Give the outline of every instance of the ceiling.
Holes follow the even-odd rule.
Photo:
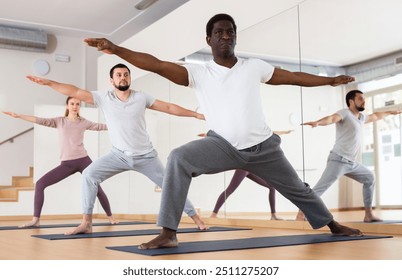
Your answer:
[[[402,1],[398,0],[300,0],[295,2],[294,7],[282,12],[240,32],[236,52],[276,59],[291,60],[300,55],[304,61],[333,66],[342,66],[349,65],[398,51],[402,49],[402,33],[399,29],[402,25]],[[42,29],[49,34],[82,37],[106,37],[117,43],[122,42],[173,11],[184,4],[197,0],[159,0],[143,12],[134,7],[142,0],[114,0],[110,1],[88,0],[36,0],[32,1],[20,0],[7,1],[0,0],[0,25],[8,25]],[[272,10],[273,2],[276,6],[280,2],[248,0],[248,17],[258,10]],[[238,18],[245,10],[245,1],[231,0],[228,10]],[[208,1],[204,5],[211,5]],[[185,28],[192,28],[188,24]],[[195,11],[194,18],[198,17]]]
[[[112,0],[108,1],[90,0],[34,0],[30,1],[22,0],[0,0],[0,25],[40,29],[49,34],[56,35],[72,36],[81,38],[94,37],[107,37],[118,43],[127,39],[180,6],[190,0],[157,0],[156,2],[152,0]],[[139,10],[136,5],[148,1],[154,3],[145,10]]]

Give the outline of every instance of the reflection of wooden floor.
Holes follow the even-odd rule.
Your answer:
[[[135,245],[150,240],[153,236],[101,238],[53,241],[30,237],[34,234],[51,234],[62,233],[68,229],[64,228],[35,229],[23,230],[0,230],[0,259],[25,260],[33,260],[37,259],[48,260],[81,260],[85,259],[102,260],[205,260],[209,259],[218,260],[313,260],[321,259],[332,260],[402,260],[402,224],[366,224],[359,222],[363,216],[363,211],[355,211],[351,212],[334,212],[335,219],[343,222],[343,224],[359,228],[367,234],[393,235],[393,238],[307,245],[233,251],[151,257],[109,250],[104,247],[109,246]],[[245,226],[254,228],[250,231],[239,231],[179,234],[179,242],[232,239],[266,236],[292,235],[323,232],[324,228],[319,231],[311,230],[307,222],[301,222],[291,221],[295,214],[277,214],[283,218],[288,219],[283,221],[269,221],[263,215],[247,216],[232,216],[228,219],[213,219],[205,218],[209,225]],[[114,231],[156,228],[156,225],[125,225],[113,227],[103,226],[94,227],[94,231]],[[375,212],[382,218],[389,220],[402,220],[402,210],[384,210]],[[80,218],[65,220],[43,220],[42,224],[68,223],[73,222],[79,223]],[[0,221],[0,226],[20,225],[21,221],[9,219]],[[188,219],[184,217],[181,227],[193,227]],[[143,216],[149,221],[153,218]],[[100,222],[105,220],[98,219],[94,222]]]

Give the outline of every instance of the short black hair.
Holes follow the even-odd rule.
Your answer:
[[[363,94],[363,92],[359,90],[353,90],[349,91],[346,95],[346,103],[349,108],[350,104],[350,100],[354,100],[354,99],[357,93],[358,94]]]
[[[116,68],[126,68],[131,75],[130,69],[125,65],[121,63],[120,63],[118,64],[117,64],[111,68],[110,73],[110,78],[113,78],[113,73]]]
[[[222,20],[230,21],[232,23],[235,33],[236,33],[237,28],[234,20],[230,15],[221,13],[222,14],[217,14],[212,17],[208,22],[206,26],[206,35],[210,38],[212,34],[212,30],[215,23]]]

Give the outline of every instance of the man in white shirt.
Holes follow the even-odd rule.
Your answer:
[[[306,213],[307,218],[313,228],[320,228],[327,225],[333,234],[342,235],[362,235],[359,230],[346,227],[337,223],[322,201],[311,189],[306,187],[285,157],[280,147],[280,139],[265,122],[260,99],[260,82],[275,85],[283,84],[307,86],[336,85],[349,83],[355,79],[349,76],[321,77],[300,72],[294,73],[278,69],[263,61],[256,59],[242,59],[235,56],[234,51],[236,43],[236,26],[232,17],[226,14],[218,14],[211,18],[207,24],[207,35],[206,40],[212,51],[213,60],[204,65],[182,65],[160,60],[149,54],[136,52],[117,46],[105,39],[85,39],[88,45],[106,53],[117,55],[135,66],[158,74],[177,84],[194,88],[199,102],[210,130],[205,138],[193,141],[175,149],[170,153],[164,178],[160,213],[158,217],[158,225],[163,227],[161,234],[149,242],[140,245],[140,249],[147,249],[178,246],[176,233],[184,203],[192,178],[201,174],[222,172],[226,170],[241,169],[251,172],[264,180]]]
[[[333,148],[328,156],[327,165],[321,177],[313,189],[316,193],[320,197],[334,182],[344,175],[357,181],[363,184],[363,198],[365,211],[364,222],[377,222],[382,220],[373,214],[372,208],[375,180],[373,172],[355,159],[361,146],[364,124],[380,120],[389,115],[399,114],[402,112],[394,110],[378,112],[368,115],[362,113],[365,109],[365,99],[363,93],[359,90],[352,90],[347,93],[346,98],[347,109],[343,109],[331,115],[322,118],[318,120],[304,123],[303,125],[310,125],[311,127],[324,126],[336,123],[336,140]],[[295,220],[304,220],[303,212],[299,211]]]
[[[80,226],[65,234],[92,233],[92,215],[96,196],[100,183],[109,178],[124,171],[133,170],[143,174],[153,181],[156,185],[161,186],[165,172],[164,168],[146,130],[145,117],[146,108],[174,115],[204,119],[203,115],[171,103],[161,101],[144,92],[130,89],[131,77],[129,68],[123,64],[118,64],[110,69],[110,81],[113,86],[113,90],[103,91],[89,91],[67,84],[32,76],[27,76],[30,80],[39,84],[48,86],[65,95],[70,96],[89,104],[94,104],[102,110],[105,117],[112,146],[112,151],[95,161],[84,170],[83,175],[82,201],[83,207],[83,219]],[[196,211],[191,201],[185,198],[184,212],[191,217],[199,229],[204,230],[208,228]]]

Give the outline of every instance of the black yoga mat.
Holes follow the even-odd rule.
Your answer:
[[[373,224],[398,224],[402,223],[402,220],[385,220],[381,221],[369,222],[365,222],[361,221],[357,223]]]
[[[158,235],[161,230],[159,229],[145,229],[143,230],[136,230],[120,231],[100,232],[96,232],[88,234],[67,235],[61,234],[34,235],[31,236],[34,237],[50,240],[58,240],[75,239],[90,238],[113,237],[137,236],[148,235]],[[220,227],[210,227],[209,230],[200,230],[196,228],[192,228],[178,229],[176,233],[186,233],[207,232],[227,231],[242,230],[251,230],[248,228],[242,228]]]
[[[333,242],[345,241],[362,240],[384,238],[389,238],[393,236],[335,236],[331,234],[309,234],[305,235],[278,236],[270,237],[264,237],[240,239],[192,242],[179,243],[179,246],[175,248],[167,248],[143,250],[138,249],[138,245],[130,246],[121,246],[105,247],[108,249],[150,256],[193,253],[220,251],[249,249],[264,248],[284,246],[289,246]]]
[[[0,230],[13,230],[32,229],[52,228],[69,227],[76,227],[80,224],[78,223],[74,224],[56,224],[42,225],[39,227],[34,227],[20,228],[17,226],[6,226],[0,227]],[[117,224],[110,224],[109,222],[99,223],[93,223],[93,226],[111,226],[126,225],[130,225],[149,224],[154,224],[150,222],[130,221],[132,222],[120,222]]]

